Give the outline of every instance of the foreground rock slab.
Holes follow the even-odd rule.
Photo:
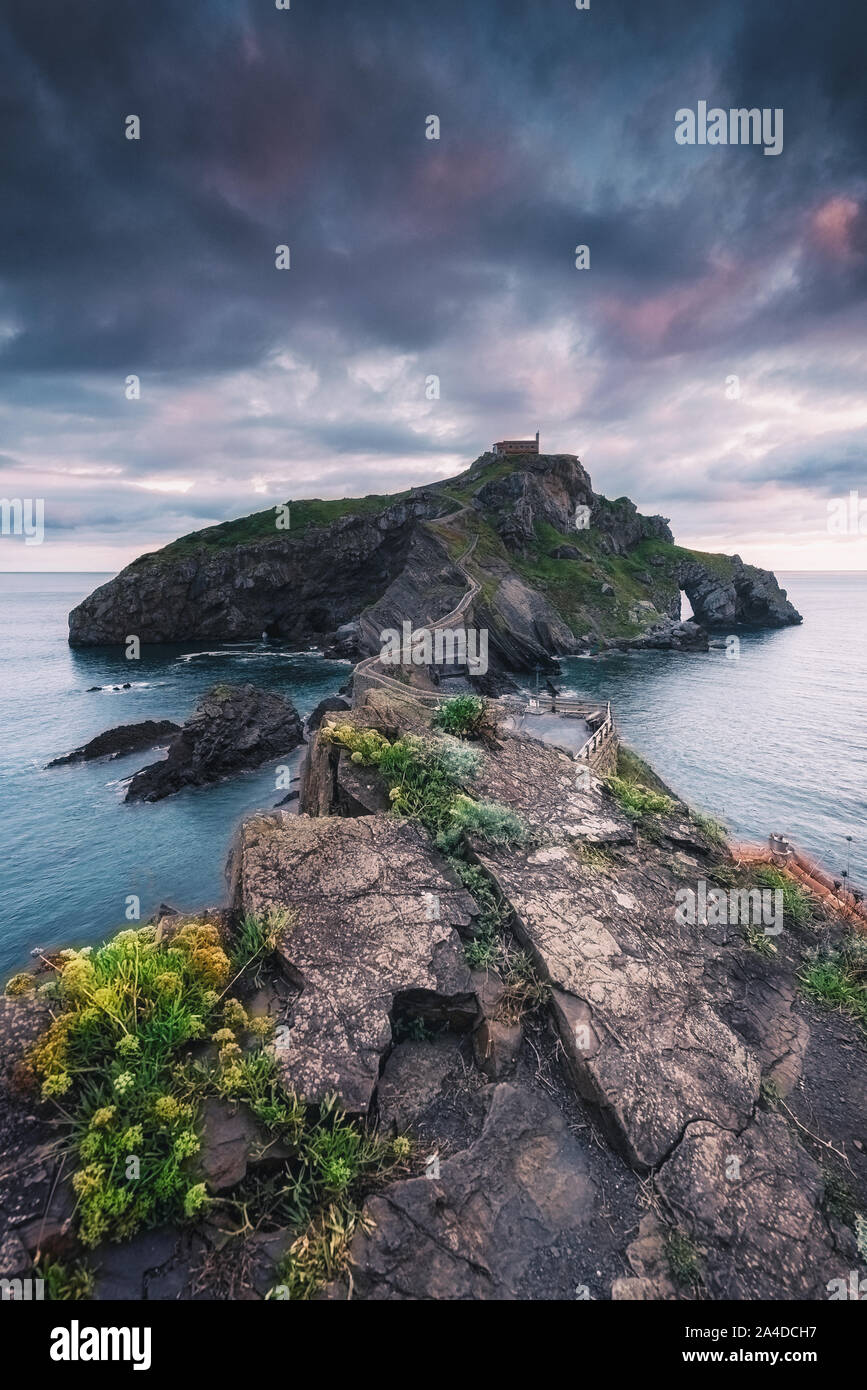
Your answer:
[[[511,855],[480,857],[516,912],[516,929],[552,988],[553,1012],[579,1091],[600,1107],[613,1137],[632,1164],[642,1170],[655,1166],[672,1150],[690,1121],[705,1117],[735,1131],[748,1122],[759,1093],[760,1063],[716,1011],[703,977],[708,947],[696,932],[678,934],[673,917],[675,883],[661,866],[653,873],[637,862],[618,865],[616,875],[590,869],[568,845],[549,845]]]
[[[299,993],[277,1025],[275,1046],[287,1087],[313,1101],[335,1091],[349,1113],[366,1114],[378,1081],[381,1062],[392,1046],[392,1018],[415,1016],[434,1026],[445,1024],[458,1031],[470,1028],[477,1017],[477,1005],[457,928],[467,931],[477,910],[472,899],[450,875],[423,835],[407,823],[384,817],[312,818],[279,811],[245,822],[231,864],[234,904],[240,911],[261,914],[274,909],[289,909],[292,915],[277,948],[284,974]]]
[[[558,1109],[544,1097],[503,1083],[494,1089],[481,1136],[469,1149],[442,1163],[439,1179],[421,1177],[397,1183],[367,1201],[364,1212],[374,1229],[357,1234],[352,1245],[354,1295],[369,1299],[456,1300],[507,1300],[538,1297],[575,1297],[569,1271],[580,1258],[582,1229],[591,1217],[598,1193],[587,1175],[585,1156]],[[332,1289],[331,1297],[345,1296],[345,1290]]]
[[[198,1159],[198,1167],[208,1185],[210,1191],[216,1193],[231,1189],[243,1180],[250,1166],[270,1161],[277,1163],[288,1153],[243,1105],[225,1102],[217,1098],[209,1098],[203,1107],[201,1118],[201,1147]]]
[[[601,796],[599,779],[589,771],[586,762],[577,762],[570,754],[533,739],[533,720],[528,718],[525,732],[518,734],[499,728],[499,746],[494,756],[486,756],[472,786],[473,796],[505,804],[518,813],[537,838],[581,841],[590,844],[631,843],[635,837],[632,826],[613,801]],[[566,729],[576,721],[562,720]]]
[[[838,1251],[820,1207],[824,1184],[820,1169],[800,1145],[794,1142],[787,1126],[779,1116],[759,1111],[754,1121],[737,1136],[705,1120],[689,1126],[679,1147],[657,1176],[657,1188],[702,1252],[702,1279],[711,1298],[734,1299],[825,1299],[830,1280],[847,1275],[846,1251]],[[858,1262],[853,1240],[848,1260]]]
[[[377,1106],[380,1128],[387,1133],[393,1131],[402,1132],[423,1116],[440,1094],[443,1085],[450,1073],[459,1063],[459,1039],[450,1033],[428,1041],[405,1041],[396,1046],[388,1058],[377,1091]]]
[[[131,779],[125,801],[157,801],[188,787],[195,787],[215,782],[229,774],[256,767],[271,758],[284,756],[303,741],[302,723],[293,705],[279,695],[247,685],[240,686],[216,686],[202,698],[194,714],[170,743],[167,758],[143,769]]]

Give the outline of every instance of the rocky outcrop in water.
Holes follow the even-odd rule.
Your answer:
[[[202,699],[193,715],[170,742],[166,759],[148,766],[134,775],[126,793],[126,801],[157,801],[188,787],[196,787],[215,782],[228,775],[259,766],[269,759],[284,756],[303,741],[302,723],[293,705],[275,693],[259,690],[248,684],[243,686],[216,686]]]
[[[709,647],[708,632],[694,620],[676,621],[672,619],[664,619],[641,636],[610,642],[610,646],[621,649],[642,651],[671,649],[689,651],[706,651]]]
[[[46,766],[51,768],[81,761],[87,761],[105,758],[114,758],[150,747],[180,732],[181,726],[169,720],[147,720],[135,724],[118,726],[96,736],[86,744],[50,761]]]
[[[708,557],[704,562],[696,558],[684,559],[677,567],[677,581],[689,598],[696,620],[707,628],[727,631],[736,626],[753,627],[779,627],[800,623],[801,618],[770,571],[744,564],[739,555],[734,555],[727,564],[709,563],[725,557]]]

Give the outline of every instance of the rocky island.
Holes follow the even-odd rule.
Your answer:
[[[538,454],[506,457],[487,452],[458,477],[390,496],[292,502],[188,535],[153,554],[142,556],[83,601],[69,616],[69,641],[75,645],[117,644],[133,633],[144,643],[258,639],[262,636],[358,659],[379,652],[382,630],[430,624],[458,604],[472,581],[475,595],[465,614],[466,624],[489,633],[492,672],[518,671],[572,653],[610,647],[702,646],[706,631],[730,632],[740,627],[777,627],[802,621],[771,573],[743,563],[740,557],[699,553],[676,545],[665,518],[641,515],[627,497],[612,501],[593,491],[589,476],[576,456]],[[682,592],[693,606],[694,623],[680,624]]]
[[[118,726],[96,736],[85,744],[52,760],[47,764],[49,768],[102,759],[113,759],[151,747],[180,733],[180,726],[169,720],[145,720],[135,724]]]

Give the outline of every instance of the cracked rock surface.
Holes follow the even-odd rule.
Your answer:
[[[741,1134],[735,1135],[705,1120],[689,1126],[680,1145],[656,1177],[659,1190],[694,1240],[703,1247],[703,1281],[710,1297],[734,1299],[824,1299],[828,1281],[845,1272],[819,1207],[823,1186],[820,1168],[792,1138],[787,1125],[776,1115],[760,1112]]]
[[[477,910],[472,899],[450,874],[424,837],[410,824],[385,817],[313,818],[278,812],[245,823],[234,859],[234,902],[241,911],[261,913],[271,909],[299,909],[277,947],[283,971],[299,993],[278,1030],[277,1054],[287,1086],[314,1101],[335,1091],[349,1113],[366,1114],[392,1039],[391,1013],[403,1005],[424,1020],[466,1031],[476,1019],[477,1007],[457,928],[467,931]]]
[[[759,1093],[760,1065],[741,1039],[722,1021],[702,983],[704,953],[699,936],[676,932],[673,917],[675,881],[661,870],[655,874],[636,864],[618,865],[617,874],[588,870],[569,845],[549,845],[516,855],[480,856],[516,912],[516,930],[552,986],[555,1017],[581,1092],[603,1108],[614,1134],[631,1162],[640,1168],[652,1168],[670,1151],[691,1119],[710,1118],[731,1129],[747,1122]]]
[[[364,1211],[374,1230],[356,1235],[352,1248],[356,1296],[375,1299],[512,1300],[532,1295],[552,1298],[573,1296],[571,1267],[597,1198],[582,1148],[553,1102],[504,1083],[494,1088],[481,1136],[469,1149],[442,1163],[439,1179],[420,1177],[397,1183],[367,1201]]]

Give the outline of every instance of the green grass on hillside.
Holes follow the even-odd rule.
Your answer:
[[[674,596],[674,586],[661,567],[651,571],[653,582],[650,586],[640,578],[646,564],[635,553],[625,556],[608,554],[604,548],[602,532],[592,529],[565,534],[541,521],[535,527],[535,546],[523,557],[512,557],[513,568],[530,584],[542,592],[576,633],[583,636],[597,631],[608,636],[634,636],[642,632],[654,615],[648,608],[637,622],[634,616],[639,602],[651,601],[660,616]],[[570,545],[581,553],[581,560],[555,558],[550,552],[562,545]],[[613,593],[602,593],[603,585],[610,585]]]
[[[799,978],[804,993],[825,1006],[838,1009],[854,1018],[867,1030],[867,939],[853,933],[837,946],[818,948],[801,971]]]
[[[347,515],[374,516],[409,496],[409,491],[390,495],[373,494],[362,498],[314,499],[287,502],[290,512],[290,526],[286,529],[277,529],[276,504],[263,511],[197,531],[181,537],[159,551],[139,557],[135,564],[155,561],[170,562],[195,553],[202,548],[219,549],[256,542],[284,539],[302,535],[311,527],[324,527]]]

